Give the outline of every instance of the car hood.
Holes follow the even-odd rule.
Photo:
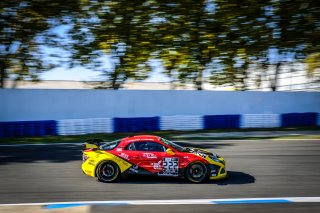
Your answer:
[[[217,157],[217,155],[207,150],[203,149],[196,148],[190,147],[186,147],[185,151],[183,152],[191,153],[197,155],[201,157],[206,158],[206,156],[213,157]]]

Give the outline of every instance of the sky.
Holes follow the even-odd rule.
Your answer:
[[[106,78],[101,71],[90,70],[80,66],[71,68],[62,67],[56,68],[51,70],[44,72],[40,75],[40,79],[43,80],[80,81],[105,81]],[[163,74],[163,67],[161,63],[157,60],[151,59],[150,64],[153,70],[149,77],[142,82],[169,82],[172,80]],[[270,48],[268,56],[271,64],[275,64],[280,59],[284,59],[288,61],[293,60],[293,55],[279,55],[278,50],[274,48]],[[111,56],[107,55],[107,56],[100,58],[103,63],[103,68],[106,70],[112,70],[113,68],[112,64],[113,64]],[[69,26],[60,26],[52,30],[61,36],[65,36],[67,30],[68,30]],[[206,72],[204,75],[206,78],[210,74]],[[51,50],[45,50],[49,52]]]
[[[60,67],[61,68],[56,68],[41,74],[40,77],[43,80],[50,80],[73,81],[103,81],[107,78],[101,74],[103,73],[99,71],[90,70],[83,67],[75,67],[71,69]],[[304,67],[298,67],[303,65],[298,63],[295,67],[298,71],[293,73],[284,73],[279,75],[279,84],[283,90],[291,90],[295,89],[296,90],[303,89],[305,83],[309,81],[306,76],[304,71]],[[142,82],[170,82],[170,79],[163,74],[163,69],[160,63],[152,63],[153,70],[150,76]],[[272,52],[270,59],[274,63],[276,63],[278,59],[275,55],[277,54]],[[261,86],[264,88],[269,88],[268,81],[265,79]],[[286,69],[291,69],[290,67],[286,67]]]
[[[71,68],[60,67],[44,72],[39,76],[41,80],[56,80],[77,81],[97,81],[101,80],[105,81],[106,78],[101,71],[97,71],[84,68],[84,67],[79,66],[69,69]],[[170,82],[170,79],[162,73],[163,69],[160,62],[156,60],[150,59],[150,63],[153,69],[152,73],[150,75],[144,82]],[[67,32],[71,27],[68,25],[61,25],[52,29],[52,32],[58,35],[63,38],[68,39],[66,36]],[[112,58],[108,55],[101,58],[101,61],[103,61],[103,68],[107,70],[113,70],[112,62]],[[57,50],[48,48],[44,50],[49,53]]]
[[[90,70],[79,66],[80,67],[75,67],[71,69],[63,67],[53,69],[45,72],[40,75],[40,80],[57,80],[78,81],[97,81],[101,80],[105,81],[106,77],[102,73],[101,71]],[[150,64],[154,70],[151,74],[144,82],[170,82],[169,78],[163,74],[163,66],[159,61],[155,60],[150,60]],[[52,29],[52,32],[67,40],[69,39],[66,35],[68,30],[70,29],[70,25],[61,25]],[[107,70],[112,70],[112,57],[108,55],[101,58],[101,61],[103,61],[103,68]],[[269,48],[269,58],[271,63],[276,63],[280,56],[278,53],[277,49]],[[207,10],[213,12],[215,8],[214,1],[209,1]],[[49,53],[55,50],[45,49]],[[210,73],[204,73],[205,77]]]
[[[71,69],[67,69],[62,67],[60,68],[55,68],[49,71],[45,72],[40,75],[41,80],[60,80],[81,81],[95,81],[104,80],[105,78],[102,74],[102,72],[90,70],[83,67],[76,67]],[[161,67],[155,66],[152,73],[151,74],[144,82],[168,82],[171,80],[163,74],[161,72]]]

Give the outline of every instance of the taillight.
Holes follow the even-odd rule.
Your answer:
[[[83,154],[82,157],[83,162],[85,162],[89,157],[87,155]]]

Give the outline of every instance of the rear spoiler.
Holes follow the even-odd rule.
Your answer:
[[[102,144],[103,140],[101,139],[89,139],[85,141],[82,148],[83,150],[88,149],[98,149],[101,144]]]

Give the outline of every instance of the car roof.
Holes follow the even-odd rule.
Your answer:
[[[149,141],[161,142],[160,138],[159,136],[151,135],[134,135],[136,136],[132,136],[124,138],[121,140],[121,144],[124,145],[125,145],[132,142]]]
[[[159,137],[154,135],[137,135],[128,137],[122,139],[122,141],[127,141],[138,140],[136,141],[143,140],[149,140],[156,141],[160,141]]]

